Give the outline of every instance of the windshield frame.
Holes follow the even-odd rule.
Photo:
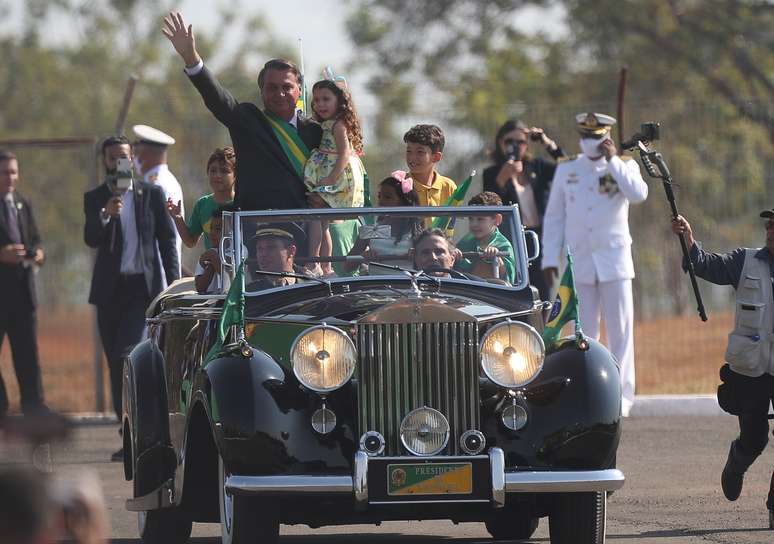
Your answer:
[[[232,264],[241,262],[246,247],[242,238],[243,222],[253,220],[269,222],[345,219],[358,219],[388,215],[396,217],[430,217],[447,216],[463,218],[474,216],[500,214],[511,217],[510,221],[503,221],[503,225],[509,224],[512,230],[511,237],[516,262],[518,282],[507,288],[521,291],[529,285],[528,260],[524,231],[521,221],[518,205],[508,206],[413,206],[391,207],[266,210],[223,212],[223,235],[220,249],[225,249],[227,254],[222,257],[224,275],[223,288],[226,293],[237,268]],[[373,281],[373,276],[343,276],[327,278],[332,284],[369,278]],[[406,275],[398,270],[393,273],[379,275],[385,279],[396,277],[406,279]],[[254,296],[265,291],[246,291],[245,296]],[[472,280],[473,284],[482,283]]]

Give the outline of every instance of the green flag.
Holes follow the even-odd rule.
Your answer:
[[[573,320],[576,322],[576,336],[580,331],[580,327],[578,313],[578,299],[575,289],[572,266],[572,258],[568,251],[567,261],[567,266],[564,271],[553,307],[543,332],[543,338],[547,348],[551,346],[558,341],[562,329],[565,324]]]
[[[466,180],[463,181],[452,194],[444,205],[447,206],[460,206],[464,201],[466,194],[472,183],[473,178],[476,174],[476,170],[473,170]],[[453,217],[436,217],[433,221],[431,227],[446,230],[453,228]]]
[[[235,275],[223,304],[222,313],[218,323],[218,341],[221,345],[224,341],[229,328],[234,325],[244,326],[244,310],[245,306],[244,287],[244,261],[242,261]]]

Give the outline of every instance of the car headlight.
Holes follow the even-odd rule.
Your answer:
[[[505,388],[517,388],[525,385],[534,379],[541,369],[544,361],[545,353],[545,348],[543,340],[539,333],[530,325],[520,322],[509,322],[497,324],[486,332],[481,342],[481,365],[486,375],[495,383]]]
[[[356,350],[353,342],[345,333],[337,328],[323,325],[310,328],[297,337],[291,348],[290,356],[293,367],[294,374],[302,384],[312,390],[322,393],[333,391],[344,385],[351,377],[354,371],[356,363]]]

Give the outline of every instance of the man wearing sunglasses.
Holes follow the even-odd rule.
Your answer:
[[[736,293],[736,311],[734,328],[729,336],[725,359],[719,375],[723,383],[718,390],[718,402],[724,410],[739,418],[740,436],[732,442],[721,480],[723,493],[729,501],[735,501],[741,494],[744,474],[751,464],[764,450],[768,440],[768,412],[774,398],[774,354],[771,349],[774,338],[774,304],[772,284],[774,280],[774,208],[760,212],[760,217],[765,219],[765,246],[757,249],[738,248],[726,254],[706,253],[694,239],[691,226],[682,215],[672,220],[672,232],[683,235],[689,248],[689,256],[697,276],[717,285],[732,285]],[[774,477],[773,473],[766,504],[769,511],[769,527],[774,529]]]

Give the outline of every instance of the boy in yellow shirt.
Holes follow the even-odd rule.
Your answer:
[[[436,125],[419,124],[413,127],[405,134],[403,139],[406,144],[406,162],[414,182],[414,189],[418,194],[420,206],[444,206],[457,187],[454,181],[437,173],[435,167],[442,157],[445,140],[442,130]]]

